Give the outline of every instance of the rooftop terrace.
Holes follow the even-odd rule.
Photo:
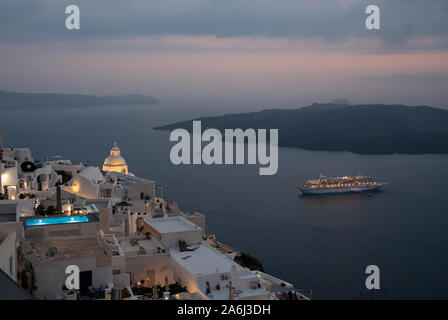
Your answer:
[[[161,234],[180,232],[198,230],[200,230],[200,227],[180,216],[171,216],[173,217],[157,218],[153,219],[149,218],[145,219],[145,222],[156,230]]]
[[[137,256],[150,255],[163,254],[169,252],[166,248],[153,237],[147,239],[144,237],[119,237],[117,240],[125,256]]]
[[[125,187],[129,186],[131,184],[150,183],[154,183],[154,181],[153,181],[139,177],[128,175],[123,174],[116,172],[114,172],[110,171],[112,172],[107,172],[116,178],[120,185],[121,185]]]
[[[206,275],[220,273],[230,272],[234,265],[238,271],[243,268],[227,257],[223,255],[206,245],[200,245],[198,248],[192,251],[184,251],[172,250],[171,253],[172,257],[192,274],[199,275]]]
[[[83,258],[92,257],[97,255],[104,256],[104,249],[100,247],[96,237],[75,236],[71,237],[53,237],[32,241],[31,245],[41,261],[51,261],[75,258]],[[48,250],[51,248],[56,248],[56,250]]]

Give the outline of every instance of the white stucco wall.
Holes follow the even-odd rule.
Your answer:
[[[17,187],[18,185],[18,174],[17,167],[6,167],[8,168],[3,168],[0,173],[0,183],[1,187],[0,194],[4,194],[5,192],[5,186],[13,186]]]
[[[190,293],[194,293],[200,291],[198,285],[194,276],[185,268],[175,261],[175,259],[171,259],[171,264],[174,275],[174,280],[180,282],[182,285],[187,287],[187,291]]]
[[[126,272],[131,272],[131,282],[136,283],[142,279],[146,279],[146,274],[147,270],[155,270],[155,284],[160,284],[163,286],[165,283],[165,276],[169,277],[168,278],[168,282],[171,283],[174,281],[173,274],[170,264],[171,264],[170,257],[168,254],[161,254],[159,255],[147,256],[125,257],[126,265]]]
[[[186,217],[186,219],[198,226],[202,229],[202,235],[206,234],[205,233],[206,224],[206,220],[205,216],[199,213],[195,213],[195,214]]]
[[[96,262],[95,257],[87,257],[89,258],[77,259],[73,259],[61,260],[49,262],[33,263],[36,276],[36,285],[37,289],[32,294],[37,298],[42,299],[44,298],[49,299],[53,299],[64,294],[62,289],[68,275],[65,272],[67,265],[75,265],[79,267],[80,271],[92,271],[92,285],[95,287],[105,286],[109,284],[113,283],[112,272],[112,266],[100,267],[96,267]]]
[[[198,228],[197,230],[192,230],[188,231],[178,232],[167,233],[161,234],[161,240],[163,244],[169,247],[178,247],[179,240],[181,240],[185,241],[187,245],[190,245],[195,244],[200,242],[202,238],[202,229]]]
[[[63,186],[60,188],[68,192],[73,193],[81,197],[88,199],[95,199],[99,197],[99,189],[98,185],[94,185],[87,179],[81,176],[77,176],[70,182],[71,186]]]
[[[35,200],[33,199],[18,199],[14,200],[1,200],[0,205],[11,205],[15,204],[16,206],[16,211],[17,221],[18,221],[20,217],[29,216],[33,216],[35,215],[34,208]]]
[[[7,229],[0,229],[0,240],[3,239],[3,240],[0,244],[0,268],[13,279],[16,281],[17,280],[16,269],[16,232],[15,228],[9,228]]]
[[[141,200],[141,192],[142,194],[143,192],[144,196],[148,196],[152,199],[154,199],[155,195],[155,183],[153,182],[147,182],[149,183],[130,184],[128,190],[128,196],[130,200]]]

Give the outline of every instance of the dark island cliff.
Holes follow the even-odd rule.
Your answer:
[[[40,93],[31,93],[4,91],[0,90],[0,108],[30,109],[45,108],[77,108],[101,106],[112,105],[153,105],[159,102],[156,98],[149,96],[135,94],[118,96],[98,96],[90,95],[68,94]]]
[[[361,154],[390,154],[395,153],[412,154],[435,153],[448,153],[448,110],[424,106],[386,105],[350,105],[329,103],[331,104],[314,104],[306,107],[295,109],[276,109],[257,112],[234,114],[194,119],[202,121],[202,128],[231,129],[239,128],[243,129],[252,128],[279,129],[279,146],[294,147],[311,150],[340,151],[348,151]],[[178,128],[192,129],[192,120],[154,128],[158,130],[172,130]]]

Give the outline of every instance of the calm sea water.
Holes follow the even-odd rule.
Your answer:
[[[0,110],[0,128],[6,146],[25,146],[31,148],[36,159],[44,160],[47,156],[61,155],[75,162],[88,161],[92,164],[101,165],[114,141],[118,142],[131,171],[137,175],[155,180],[165,187],[164,196],[179,203],[182,209],[189,211],[197,210],[207,215],[207,233],[215,233],[219,240],[259,258],[263,263],[266,271],[295,284],[297,288],[312,289],[314,298],[330,299],[389,298],[448,298],[448,155],[357,155],[345,152],[319,152],[288,148],[279,148],[279,170],[276,176],[258,176],[258,166],[173,166],[169,159],[170,142],[168,132],[153,131],[154,126],[213,113],[189,106],[168,104],[152,107],[122,106],[58,110]],[[374,176],[379,180],[388,182],[384,192],[375,193],[373,197],[361,194],[300,197],[295,189],[307,179],[321,173],[328,175],[352,175],[360,173]],[[381,291],[371,295],[364,287],[366,265],[377,264],[381,271]]]

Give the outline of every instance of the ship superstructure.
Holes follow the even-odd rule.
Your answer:
[[[359,192],[377,190],[382,188],[385,183],[381,183],[377,181],[373,177],[365,176],[351,176],[331,177],[327,177],[322,175],[314,179],[309,180],[303,185],[299,187],[299,188],[303,194],[323,194],[340,193]]]

